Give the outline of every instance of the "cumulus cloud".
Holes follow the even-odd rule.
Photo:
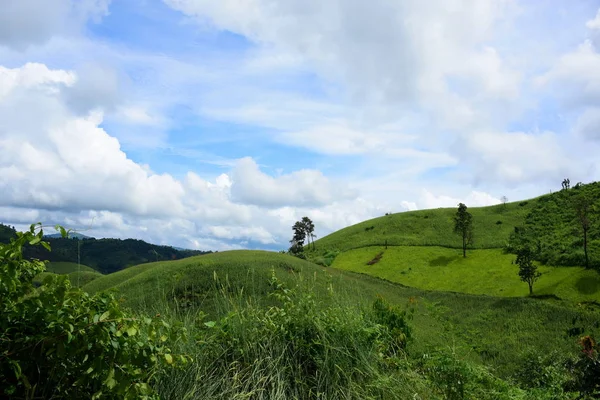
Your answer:
[[[103,113],[94,107],[82,116],[70,107],[65,93],[78,83],[79,76],[71,71],[52,70],[41,64],[27,64],[20,68],[0,68],[0,152],[4,155],[0,160],[0,209],[5,222],[23,223],[41,220],[51,225],[59,223],[80,229],[91,226],[90,234],[124,237],[141,237],[159,243],[173,243],[191,247],[211,245],[213,249],[238,248],[240,242],[258,245],[274,245],[287,242],[288,230],[281,222],[276,211],[292,205],[298,217],[310,214],[325,232],[337,229],[372,212],[374,207],[364,207],[352,189],[330,180],[317,170],[302,170],[275,177],[265,174],[251,157],[240,159],[230,173],[224,173],[209,181],[190,171],[181,181],[168,174],[155,174],[148,166],[137,164],[121,149],[119,141],[102,128]],[[328,212],[320,207],[330,207]]]
[[[421,203],[424,209],[435,208],[457,207],[458,204],[462,202],[469,207],[479,207],[500,204],[501,200],[487,193],[478,191],[473,191],[460,198],[458,198],[442,194],[437,195],[427,190],[422,190],[422,199]]]
[[[19,50],[23,50],[31,45],[42,44],[55,35],[76,33],[88,20],[97,20],[108,13],[109,0],[18,0],[16,1],[4,1],[0,15],[0,46],[2,45]]]
[[[298,206],[320,206],[329,204],[337,200],[350,199],[358,195],[355,191],[342,185],[332,182],[319,171],[305,169],[276,177],[272,177],[261,172],[255,161],[250,158],[242,158],[234,169],[232,175],[231,193],[234,200],[243,203],[267,207]]]
[[[529,182],[542,181],[550,179],[555,179],[578,169],[565,152],[559,137],[554,132],[545,132],[537,134],[532,134],[521,132],[483,132],[471,136],[459,144],[464,155],[464,163],[472,167],[471,173],[477,180],[482,181],[490,180],[507,184],[525,184]]]
[[[214,2],[202,0],[164,0],[166,4],[197,20],[202,24],[241,34],[261,46],[266,44],[280,51],[286,58],[299,57],[310,65],[325,79],[342,84],[350,98],[363,104],[373,104],[378,113],[383,106],[390,110],[389,115],[398,113],[397,107],[434,109],[449,120],[456,120],[456,104],[463,101],[467,110],[475,100],[479,105],[485,101],[512,100],[518,95],[521,76],[504,59],[500,51],[488,43],[494,36],[496,26],[515,11],[511,1],[467,1],[463,0],[420,2],[378,0],[367,4],[359,0],[315,1],[291,1],[274,3],[267,0],[255,0],[241,4],[234,0]],[[449,84],[449,79],[464,83],[459,92]],[[474,116],[467,112],[462,125],[470,123]]]
[[[586,40],[574,50],[563,55],[560,58],[550,70],[536,79],[536,83],[541,86],[546,86],[556,91],[558,97],[570,107],[577,107],[592,103],[596,104],[600,99],[600,52],[599,54],[591,40]]]
[[[600,141],[600,107],[588,107],[579,115],[573,127],[574,134],[580,137],[596,141]]]
[[[75,83],[66,87],[63,91],[66,103],[74,112],[80,115],[85,115],[95,109],[100,109],[103,111],[113,111],[118,103],[122,95],[122,82],[123,78],[118,76],[117,72],[114,68],[93,64],[87,64],[78,69],[77,74],[77,79]],[[140,119],[140,114],[133,114],[130,109],[128,117]]]
[[[588,28],[592,30],[600,30],[600,9],[599,9],[594,19],[587,21],[586,26]]]

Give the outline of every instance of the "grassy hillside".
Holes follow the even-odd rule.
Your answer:
[[[449,291],[496,296],[528,296],[528,286],[518,279],[518,267],[512,263],[516,257],[511,254],[505,254],[499,249],[469,250],[467,258],[463,258],[461,250],[432,246],[423,247],[417,246],[400,246],[388,248],[373,246],[348,251],[338,255],[332,265],[334,268],[367,274],[420,289]],[[600,276],[597,272],[578,267],[556,267],[542,266],[538,270],[543,274],[534,287],[535,295],[553,295],[563,299],[574,301],[600,301]],[[367,264],[382,252],[381,260],[371,265]]]
[[[231,296],[239,308],[249,304],[266,304],[272,301],[266,297],[270,290],[268,282],[273,268],[281,280],[292,286],[297,284],[315,296],[317,303],[324,307],[330,305],[329,284],[345,305],[363,307],[369,304],[379,295],[394,304],[405,305],[411,299],[416,299],[418,306],[413,320],[415,340],[411,347],[418,352],[437,347],[445,347],[450,339],[461,358],[494,367],[502,376],[509,377],[515,370],[524,348],[534,350],[542,354],[554,351],[573,351],[574,339],[565,334],[573,327],[574,320],[584,331],[600,333],[597,311],[576,309],[559,302],[555,304],[535,299],[521,298],[502,298],[423,290],[402,286],[364,275],[317,266],[309,262],[286,255],[262,251],[229,251],[175,261],[144,264],[98,278],[83,287],[90,292],[113,289],[125,297],[126,304],[135,309],[166,314],[179,310],[201,310],[215,316],[227,310],[223,303],[223,295]]]
[[[540,197],[522,225],[522,234],[513,236],[511,243],[514,247],[518,247],[524,241],[528,241],[537,252],[537,259],[551,265],[585,265],[583,242],[583,232],[577,213],[577,204],[582,200],[588,204],[588,211],[586,216],[589,222],[588,244],[590,267],[598,269],[600,264],[600,181],[589,184],[578,186],[549,195]]]
[[[94,271],[82,271],[80,272],[76,271],[68,274],[71,284],[76,287],[82,287],[96,279],[103,277],[104,275]]]
[[[95,280],[84,287],[85,290],[93,293],[101,290],[116,289],[125,296],[127,302],[136,306],[151,305],[161,299],[175,299],[186,303],[192,301],[201,307],[215,308],[209,302],[216,283],[215,276],[219,279],[217,286],[227,285],[229,291],[245,290],[248,295],[262,296],[269,291],[268,281],[273,268],[283,280],[289,280],[294,273],[306,280],[314,274],[324,274],[323,269],[309,262],[290,256],[272,252],[239,250],[216,253],[173,261],[143,264],[110,274]]]
[[[325,249],[342,251],[369,246],[380,246],[386,243],[391,246],[439,246],[457,248],[461,246],[460,238],[453,233],[453,219],[457,208],[441,208],[393,214],[373,219],[342,229],[314,242],[318,252]],[[501,248],[505,246],[515,226],[523,224],[534,203],[533,200],[486,207],[472,208],[467,209],[473,215],[474,227],[474,248]]]
[[[58,274],[68,274],[79,271],[85,272],[89,272],[98,273],[97,271],[90,267],[86,265],[69,262],[50,262],[46,264],[47,272],[50,272]]]

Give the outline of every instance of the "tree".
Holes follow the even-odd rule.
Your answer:
[[[462,241],[463,257],[466,257],[466,252],[467,246],[471,245],[473,241],[473,234],[472,215],[467,211],[467,207],[464,203],[460,203],[456,214],[454,220],[455,220],[454,233],[461,235]]]
[[[304,258],[303,250],[304,242],[306,239],[306,232],[305,227],[303,223],[298,221],[291,227],[294,232],[293,238],[290,240],[291,246],[289,252],[293,255],[302,258]]]
[[[314,235],[314,228],[315,228],[314,224],[311,219],[306,216],[302,218],[301,223],[304,229],[305,235],[308,241],[309,246],[312,240],[313,248],[314,250],[314,244],[314,237],[316,237],[316,235]]]
[[[590,219],[593,203],[590,197],[583,194],[578,194],[574,200],[574,206],[576,215],[576,219],[583,235],[583,244],[585,259],[585,268],[589,269],[588,239],[588,234],[591,226]]]
[[[508,198],[506,196],[502,196],[501,199],[501,201],[504,206],[505,208],[506,206],[507,201],[508,203]]]
[[[533,294],[533,286],[534,282],[538,280],[541,275],[537,270],[537,266],[533,262],[533,255],[530,249],[526,247],[519,249],[515,263],[519,266],[519,274],[521,281],[526,282],[529,287],[529,295]]]

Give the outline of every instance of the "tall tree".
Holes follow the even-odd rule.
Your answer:
[[[585,259],[585,268],[589,269],[588,239],[588,236],[591,225],[590,219],[592,212],[593,201],[590,197],[582,193],[580,193],[575,197],[574,201],[574,205],[577,223],[578,223],[580,228],[583,235],[583,244]]]
[[[309,246],[312,240],[313,248],[314,250],[314,236],[315,238],[314,231],[315,227],[314,224],[311,219],[306,216],[302,218],[301,223],[304,228],[305,235],[308,241]]]
[[[519,265],[519,274],[521,281],[526,282],[529,287],[529,295],[533,294],[533,286],[534,282],[538,280],[541,275],[537,270],[537,266],[533,262],[533,255],[530,249],[526,247],[519,249],[515,263]]]
[[[454,220],[455,220],[454,233],[461,235],[462,241],[463,257],[466,257],[466,252],[467,246],[471,245],[473,241],[473,234],[472,215],[467,211],[467,207],[464,203],[460,203],[456,214]]]
[[[504,207],[506,207],[506,203],[508,202],[508,198],[506,196],[502,196],[501,199],[501,201]]]
[[[293,237],[290,241],[291,245],[289,252],[293,255],[300,257],[303,256],[303,250],[304,242],[306,239],[306,232],[305,227],[303,223],[298,220],[292,227],[293,233],[294,231]]]

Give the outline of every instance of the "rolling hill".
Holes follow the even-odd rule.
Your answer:
[[[596,271],[583,269],[583,239],[577,222],[575,204],[582,197],[589,199],[591,210],[600,210],[600,184],[595,182],[589,184],[523,201],[487,207],[469,208],[473,216],[474,241],[465,260],[460,254],[461,238],[453,233],[453,219],[456,208],[445,208],[392,214],[366,221],[340,230],[315,241],[315,250],[307,245],[305,250],[309,259],[323,265],[330,265],[334,268],[370,275],[417,288],[499,296],[527,296],[527,285],[519,280],[512,249],[525,240],[538,250],[537,256],[542,276],[533,288],[536,295],[551,296],[571,301],[600,301],[600,276]],[[591,229],[587,232],[591,264],[595,266],[600,258],[600,219],[590,210]],[[515,236],[516,227],[522,236]]]
[[[586,331],[600,333],[600,327],[597,323],[597,312],[583,308],[575,309],[569,303],[551,302],[530,298],[501,298],[484,295],[473,295],[433,290],[422,290],[397,284],[365,275],[323,267],[288,255],[264,251],[235,250],[173,261],[143,264],[100,277],[82,287],[90,293],[111,290],[122,296],[127,306],[139,311],[154,313],[197,313],[199,309],[214,318],[227,313],[229,309],[224,299],[229,297],[235,308],[250,304],[269,305],[272,300],[266,295],[272,290],[269,285],[272,271],[284,282],[292,287],[298,285],[304,291],[312,294],[319,305],[326,307],[331,304],[330,287],[342,303],[359,307],[368,306],[378,295],[395,304],[403,305],[415,298],[418,305],[414,318],[415,336],[414,351],[425,351],[437,346],[445,346],[450,336],[455,344],[455,349],[463,358],[482,364],[491,365],[507,378],[514,372],[515,361],[526,348],[545,354],[556,350],[568,351],[573,347],[573,338],[566,334],[574,327],[574,321]]]

